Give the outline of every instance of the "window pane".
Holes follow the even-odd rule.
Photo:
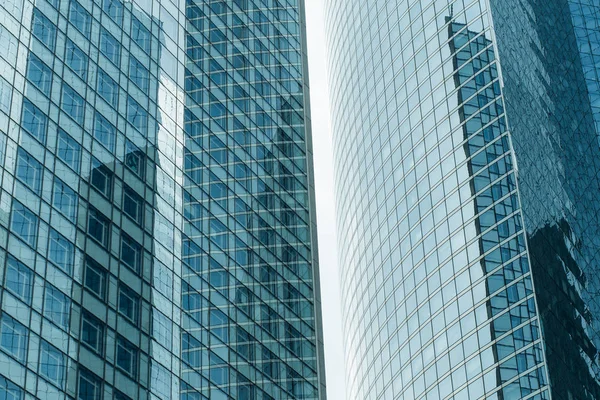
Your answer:
[[[68,328],[70,301],[61,291],[46,283],[44,310],[44,316],[59,326],[64,329]]]
[[[133,98],[129,96],[127,102],[127,118],[130,123],[139,131],[145,136],[147,135],[147,131],[148,117],[146,112],[139,103],[136,102]]]
[[[132,38],[140,47],[143,50],[147,53],[150,53],[150,31],[136,18],[132,16],[132,35],[131,33]]]
[[[52,80],[52,73],[49,67],[44,64],[39,58],[34,55],[30,53],[28,63],[28,67],[27,76],[28,80],[47,96],[50,96],[50,92]]]
[[[78,400],[101,400],[101,380],[97,376],[90,372],[84,369],[80,369],[79,374]]]
[[[61,269],[68,273],[72,271],[74,252],[74,246],[70,241],[50,227],[48,258]]]
[[[118,41],[107,31],[102,27],[100,38],[100,51],[112,62],[119,67],[120,55],[120,45]]]
[[[110,224],[107,218],[105,217],[99,212],[92,208],[90,208],[88,212],[88,234],[93,238],[99,242],[103,247],[107,248],[109,241],[109,234]]]
[[[105,299],[106,289],[107,274],[105,269],[98,264],[92,260],[88,258],[86,260],[85,279],[84,286],[94,293],[102,299]]]
[[[123,233],[121,235],[121,259],[124,264],[133,270],[137,273],[141,272],[140,271],[141,261],[141,256],[142,252],[141,247],[137,242]]]
[[[129,375],[135,378],[137,371],[137,348],[129,342],[122,337],[118,337],[117,340],[116,361],[116,365]]]
[[[124,190],[123,201],[123,212],[137,223],[141,225],[143,221],[143,216],[144,204],[143,200],[136,192],[126,186]]]
[[[104,165],[97,160],[98,159],[93,158],[92,160],[91,183],[96,189],[106,197],[110,198],[112,193],[112,172]]]
[[[65,362],[63,353],[42,339],[41,344],[41,348],[39,370],[40,375],[44,377],[57,386],[63,389]]]
[[[23,103],[22,122],[22,127],[30,134],[38,140],[43,143],[45,142],[46,131],[47,123],[47,116],[38,108],[34,105],[28,100],[24,99]]]
[[[114,151],[115,142],[116,138],[116,129],[107,119],[103,117],[100,113],[96,112],[95,114],[94,137],[108,149],[112,152]]]
[[[21,400],[23,395],[22,390],[16,385],[0,375],[0,400]]]
[[[139,300],[139,296],[133,291],[122,285],[119,285],[119,312],[136,324],[138,320]]]
[[[144,176],[145,154],[129,141],[127,139],[126,144],[125,165],[137,175],[143,179]]]
[[[30,304],[32,292],[33,272],[26,266],[8,254],[6,267],[4,284],[6,288],[25,303]]]
[[[76,223],[76,211],[77,207],[78,197],[74,190],[67,185],[59,179],[55,177],[54,182],[53,199],[53,203],[54,207],[66,216],[71,222]]]
[[[62,107],[65,112],[75,120],[78,124],[83,125],[84,112],[85,108],[85,102],[83,98],[73,89],[69,86],[63,83],[62,96]]]
[[[58,157],[64,161],[67,165],[77,172],[79,171],[80,159],[81,147],[78,142],[61,129],[59,129],[58,137],[57,152]]]
[[[118,24],[122,24],[123,10],[123,3],[119,0],[103,0],[102,7],[109,17]]]
[[[99,68],[98,71],[98,75],[97,90],[101,97],[109,103],[112,107],[117,108],[118,94],[118,85],[109,75]]]
[[[78,75],[83,79],[86,80],[87,70],[88,58],[86,54],[68,38],[66,41],[66,48],[65,61],[68,66]]]
[[[18,202],[14,200],[12,211],[12,223],[11,228],[13,232],[28,244],[34,248],[36,244],[37,234],[37,217],[28,209]]]
[[[19,362],[25,362],[27,348],[28,332],[26,328],[15,320],[6,314],[3,314],[0,323],[0,347],[9,354],[16,358]]]
[[[55,47],[56,33],[56,26],[39,10],[36,7],[34,10],[32,22],[32,31],[33,35],[37,38],[49,48],[53,51]]]
[[[130,59],[130,71],[129,69],[130,78],[144,93],[148,93],[149,77],[149,73],[148,69],[141,64],[135,57],[131,56]]]
[[[91,17],[90,15],[81,4],[73,0],[72,0],[70,5],[69,14],[69,20],[85,37],[89,38],[90,32]]]
[[[39,195],[40,194],[43,171],[42,165],[32,156],[20,147],[19,147],[17,155],[17,163],[16,174],[17,178],[32,190]]]
[[[84,311],[82,319],[82,325],[81,338],[82,342],[92,349],[95,352],[102,355],[103,349],[104,331],[104,327],[102,323],[96,318],[90,314]]]

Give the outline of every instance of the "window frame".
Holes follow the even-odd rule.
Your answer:
[[[24,97],[21,118],[21,127],[34,138],[43,144],[45,144],[48,122],[48,118],[46,114],[28,99]],[[31,116],[31,122],[26,119],[26,115]]]
[[[41,191],[44,172],[44,169],[41,162],[40,162],[20,146],[18,146],[17,155],[17,160],[15,172],[17,179],[34,192],[39,195]],[[32,180],[32,182],[28,181]]]
[[[68,220],[74,224],[76,223],[77,216],[78,202],[79,198],[75,190],[55,176],[53,184],[52,200],[52,204],[55,209],[65,216]],[[62,201],[65,197],[68,201]]]
[[[62,329],[67,330],[69,329],[70,315],[70,299],[58,289],[46,282],[45,284],[44,297],[43,314],[46,319]],[[56,303],[60,305],[60,310],[55,308]]]
[[[40,347],[40,358],[38,371],[39,375],[52,384],[62,389],[64,388],[65,368],[65,355],[58,349],[42,339]],[[48,371],[44,372],[44,364],[49,368],[53,367],[56,369],[55,373],[57,377],[53,377]],[[52,365],[49,361],[53,358],[57,364]],[[46,364],[44,361],[44,357],[46,357]]]
[[[84,309],[82,313],[81,324],[81,343],[95,353],[102,357],[104,355],[105,343],[105,334],[106,330],[105,326],[99,319],[89,312]],[[95,336],[94,344],[84,338],[90,334],[84,334],[84,324],[88,325],[95,330],[96,338]]]
[[[47,255],[48,259],[55,265],[66,273],[71,274],[74,264],[74,259],[75,247],[73,243],[53,228],[49,228],[48,243],[48,251]],[[64,252],[63,259],[56,258],[51,254],[56,254],[62,250]],[[54,246],[59,246],[59,248],[53,247]]]
[[[81,159],[81,144],[78,142],[62,129],[59,128],[57,138],[57,152],[56,156],[60,159],[70,168],[79,174],[80,169]],[[72,152],[73,154],[73,160],[69,161],[67,156]],[[62,149],[61,142],[68,147]],[[65,151],[66,153],[64,157],[60,154]]]
[[[0,347],[9,355],[21,363],[25,363],[27,358],[28,346],[28,341],[29,331],[25,326],[4,312],[0,314]],[[5,335],[17,335],[17,349],[6,347]],[[11,342],[11,347],[15,347],[15,338],[13,337],[6,340]],[[6,331],[10,328],[10,332]],[[21,332],[16,332],[18,330]]]
[[[136,346],[124,338],[120,335],[117,335],[115,350],[115,366],[127,375],[136,380],[138,367],[139,350]],[[127,359],[127,363],[131,365],[129,370],[126,365],[121,365],[122,361],[125,361],[125,357]]]
[[[108,278],[108,271],[99,264],[93,260],[89,257],[86,257],[85,263],[84,278],[83,286],[89,291],[93,294],[98,297],[102,300],[106,299],[107,286]],[[99,291],[97,291],[88,283],[88,279],[91,279],[90,271],[96,275],[99,279]]]
[[[101,245],[103,248],[108,249],[110,242],[110,237],[111,225],[110,220],[106,217],[101,212],[94,208],[90,206],[88,210],[87,235]],[[90,232],[91,218],[94,218],[97,222],[104,226],[102,234],[102,239],[99,239],[94,233]]]
[[[118,312],[128,320],[137,326],[138,325],[140,310],[141,300],[141,296],[131,289],[124,284],[120,283],[118,290]],[[125,296],[130,303],[131,301],[131,307],[122,304],[122,296]],[[131,308],[131,312],[133,312],[133,316],[130,316],[129,308]]]
[[[11,232],[14,234],[30,246],[35,249],[37,245],[39,220],[37,216],[28,208],[16,200],[13,200],[13,203],[11,211]],[[15,217],[17,213],[20,214],[23,219],[29,219],[30,223],[27,225],[32,225],[34,226],[26,229],[29,231],[28,235],[29,239],[23,236],[14,226],[16,222]]]
[[[123,192],[123,196],[122,205],[123,213],[130,219],[141,227],[143,227],[144,217],[145,202],[142,196],[128,186],[124,184]],[[136,211],[134,216],[130,212],[131,206],[127,206],[135,203]]]

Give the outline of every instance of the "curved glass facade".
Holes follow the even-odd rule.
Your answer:
[[[548,4],[535,1],[387,1],[349,2],[327,0],[326,17],[333,130],[342,303],[349,398],[424,399],[500,399],[599,398],[598,266],[595,260],[598,249],[597,206],[600,119],[595,100],[600,94],[594,51],[598,44],[600,9],[590,1],[553,0]]]
[[[295,0],[172,0],[35,0],[7,0],[0,5],[0,399],[236,399],[259,400],[291,398],[308,399],[325,398],[310,129],[308,112],[303,3]]]

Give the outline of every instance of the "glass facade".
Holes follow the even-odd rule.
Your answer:
[[[339,0],[327,0],[326,19],[330,77],[344,333],[349,399],[600,399],[600,317],[597,255],[600,241],[597,218],[599,209],[600,125],[597,51],[600,35],[600,9],[596,2],[583,0],[519,1],[376,0],[349,4]]]
[[[8,0],[0,3],[0,399],[245,399],[250,400],[326,398],[318,271],[303,5],[300,0],[34,0]]]

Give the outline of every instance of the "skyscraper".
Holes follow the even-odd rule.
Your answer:
[[[600,134],[599,83],[600,7],[597,2],[585,0],[516,1],[378,0],[359,2],[327,0],[326,17],[334,147],[338,229],[348,393],[351,399],[600,399],[600,266],[599,262]]]
[[[34,0],[7,0],[0,3],[0,318],[0,399],[249,399],[325,398],[324,378],[303,3],[296,0]]]

